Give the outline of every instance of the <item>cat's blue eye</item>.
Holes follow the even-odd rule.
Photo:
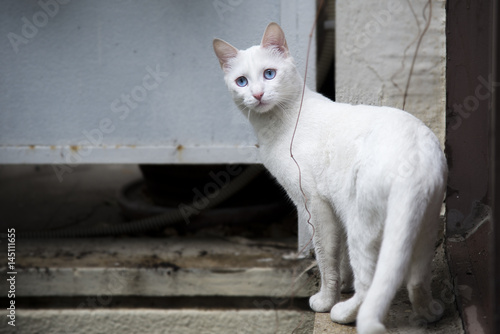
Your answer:
[[[240,87],[245,87],[248,83],[248,79],[247,81],[246,77],[242,76],[240,77],[239,77],[235,80],[236,84]]]
[[[272,69],[266,69],[264,72],[264,78],[268,80],[269,80],[273,79],[276,75],[276,70]]]

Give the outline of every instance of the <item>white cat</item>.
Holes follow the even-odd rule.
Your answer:
[[[331,311],[332,321],[347,324],[356,320],[359,333],[386,333],[383,322],[397,290],[405,280],[414,312],[426,321],[434,321],[440,318],[442,310],[432,298],[430,287],[431,275],[430,271],[437,231],[441,228],[439,218],[447,174],[446,162],[437,137],[421,121],[406,112],[392,108],[335,103],[305,87],[301,113],[293,145],[293,153],[300,166],[302,184],[312,216],[314,249],[321,276],[321,290],[310,298],[310,307],[317,312]],[[218,38],[213,41],[214,49],[225,75],[225,81],[237,105],[249,119],[258,138],[262,162],[284,188],[297,207],[300,224],[307,224],[308,215],[305,209],[304,197],[299,187],[299,172],[290,155],[290,145],[302,97],[303,81],[290,55],[283,31],[275,22],[266,28],[261,44],[241,51]],[[354,275],[355,294],[347,301],[339,302],[342,279],[348,280],[351,271],[344,254],[345,242],[348,247],[348,256]]]

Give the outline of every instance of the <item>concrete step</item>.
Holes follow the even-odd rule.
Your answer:
[[[189,309],[166,310],[156,309],[100,309],[96,310],[88,309],[49,309],[47,310],[23,310],[19,312],[15,327],[7,325],[5,319],[2,319],[0,333],[61,334],[135,334],[139,333],[156,334],[223,334],[227,333],[250,334],[299,333],[311,333],[312,329],[314,316],[311,312],[261,309],[251,310],[211,310]]]
[[[201,333],[292,333],[311,333],[315,314],[308,309],[307,299],[317,288],[316,276],[311,267],[312,259],[295,259],[290,256],[297,247],[294,239],[272,240],[252,240],[241,238],[218,238],[107,238],[91,239],[17,240],[15,268],[0,268],[2,275],[15,270],[15,298],[2,301],[6,306],[13,299],[17,305],[15,327],[8,325],[9,317],[1,317],[0,333]],[[10,282],[3,280],[0,284],[1,291],[9,291]]]
[[[317,270],[312,259],[294,259],[290,256],[296,248],[296,241],[291,239],[273,240],[253,240],[242,238],[120,238],[33,240],[17,240],[16,247],[15,299],[1,298],[3,306],[12,300],[16,302],[16,327],[8,326],[9,317],[1,317],[0,333],[188,333],[306,333],[311,334],[356,333],[354,325],[346,326],[332,323],[328,313],[314,314],[308,307],[308,297],[318,290]],[[435,298],[446,308],[442,320],[419,329],[411,320],[411,306],[404,288],[397,294],[386,322],[389,333],[463,334],[461,321],[455,306],[454,291],[443,249],[440,244],[433,263],[433,290]],[[0,281],[0,291],[9,291],[9,281]],[[11,269],[4,267],[0,271],[5,276]]]
[[[169,238],[163,239],[125,238],[91,239],[19,240],[16,245],[17,297],[113,295],[111,296],[259,296],[282,297],[293,295],[297,297],[309,296],[314,290],[312,271],[304,271],[313,261],[308,259],[294,260],[286,257],[296,248],[296,243],[290,239],[274,241],[270,240],[253,241],[242,238]],[[0,289],[7,289],[8,282],[1,281]]]

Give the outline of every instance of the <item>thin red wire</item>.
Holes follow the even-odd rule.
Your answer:
[[[301,192],[304,199],[304,206],[306,211],[308,215],[307,223],[312,227],[312,233],[311,237],[308,241],[300,250],[297,254],[297,257],[307,248],[312,241],[315,234],[315,228],[311,221],[312,215],[308,208],[307,204],[308,200],[302,186],[302,175],[300,166],[293,154],[293,144],[298,126],[299,121],[302,109],[305,92],[308,69],[309,59],[311,44],[313,36],[321,10],[324,4],[324,0],[321,0],[318,6],[314,23],[309,35],[308,45],[306,58],[305,69],[301,99],[298,113],[292,136],[290,143],[290,156],[294,162],[298,169],[299,175],[299,188]],[[291,289],[292,293],[291,298],[293,304],[295,282],[296,278],[294,273],[292,281]],[[302,325],[304,321],[304,317],[302,312],[300,321],[297,326],[292,332],[292,334],[296,332]]]
[[[295,125],[290,144],[290,155],[292,159],[296,165],[298,169],[299,175],[299,188],[301,192],[304,199],[304,206],[306,211],[308,215],[307,223],[312,227],[312,235],[308,242],[304,245],[297,255],[301,254],[310,244],[315,234],[315,228],[311,221],[312,215],[307,206],[308,200],[302,186],[302,175],[300,166],[293,154],[293,145],[297,129],[301,114],[305,92],[308,69],[309,59],[311,44],[314,32],[318,19],[320,13],[324,3],[324,0],[322,0],[319,5],[317,11],[313,26],[310,32],[309,36],[307,52],[306,58],[305,71],[303,81],[303,86],[301,99],[298,113]]]

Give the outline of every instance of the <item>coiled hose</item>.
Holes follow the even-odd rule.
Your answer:
[[[179,208],[175,211],[122,224],[105,226],[68,228],[59,230],[46,231],[21,232],[16,235],[21,238],[69,238],[98,237],[125,234],[134,234],[163,228],[183,221],[185,217]],[[216,196],[209,199],[207,197],[208,203],[203,210],[210,209],[225,201],[243,188],[258,176],[262,172],[266,169],[261,165],[250,165],[238,176],[231,181],[228,185],[221,188]],[[196,203],[190,203],[192,207]]]

